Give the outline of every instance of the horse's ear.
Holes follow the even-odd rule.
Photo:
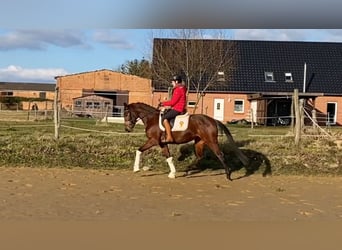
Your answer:
[[[127,107],[128,106],[126,102],[124,102],[124,107]]]

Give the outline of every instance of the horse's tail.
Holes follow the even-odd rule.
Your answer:
[[[228,128],[221,122],[217,120],[215,120],[218,126],[225,134],[231,146],[232,146],[233,150],[236,154],[240,160],[244,165],[244,166],[248,166],[249,164],[249,159],[237,146]]]

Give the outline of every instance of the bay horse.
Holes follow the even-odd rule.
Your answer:
[[[195,153],[198,161],[202,158],[204,153],[204,147],[206,144],[217,157],[223,166],[228,180],[231,180],[231,168],[227,166],[224,160],[223,154],[220,149],[218,143],[218,127],[223,130],[235,153],[244,166],[248,166],[249,162],[249,158],[237,147],[229,130],[223,123],[208,116],[203,114],[191,114],[189,118],[188,127],[185,131],[173,131],[172,133],[174,140],[171,144],[183,144],[194,140],[195,149]],[[144,103],[139,102],[130,104],[124,103],[124,121],[125,129],[128,133],[132,131],[139,118],[142,121],[145,127],[145,132],[148,140],[137,150],[133,169],[134,173],[140,171],[140,159],[142,152],[143,152],[155,146],[160,146],[162,151],[163,156],[165,156],[170,169],[169,178],[176,178],[176,170],[171,156],[169,151],[168,144],[162,142],[163,131],[160,129],[159,124],[160,110]]]

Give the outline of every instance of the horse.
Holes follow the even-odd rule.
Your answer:
[[[225,169],[225,173],[228,180],[232,180],[231,175],[232,171],[230,167],[226,165],[223,154],[219,147],[218,140],[218,134],[219,128],[224,132],[229,142],[232,146],[234,152],[245,167],[249,165],[249,158],[237,147],[231,134],[227,127],[221,122],[209,116],[202,114],[190,114],[187,130],[181,131],[173,131],[172,133],[174,141],[171,144],[183,144],[194,140],[195,152],[197,161],[203,157],[204,153],[204,146],[206,145],[216,156]],[[162,142],[163,132],[159,125],[160,113],[159,109],[141,102],[138,102],[129,104],[124,103],[124,125],[127,132],[133,131],[135,125],[139,119],[142,121],[145,127],[145,133],[147,137],[146,143],[137,149],[133,168],[133,172],[137,172],[140,171],[140,159],[143,152],[155,146],[159,146],[162,151],[162,155],[166,157],[166,161],[170,169],[168,176],[170,178],[176,178],[176,170],[174,165],[172,156],[170,154],[168,144]]]

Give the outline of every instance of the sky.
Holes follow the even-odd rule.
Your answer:
[[[152,37],[163,37],[173,29],[202,28],[206,38],[215,38],[214,34],[219,30],[224,32],[228,39],[247,40],[300,41],[342,42],[342,32],[339,11],[342,4],[335,0],[324,0],[321,5],[319,0],[314,3],[304,0],[288,0],[284,6],[284,1],[272,0],[241,0],[236,3],[228,3],[222,0],[197,1],[198,5],[191,5],[188,1],[136,0],[120,2],[109,0],[99,0],[95,1],[87,0],[2,0],[0,11],[0,82],[55,82],[55,76],[59,76],[103,69],[117,70],[121,65],[131,60],[151,59],[152,49]],[[290,3],[297,3],[297,8],[292,8]],[[327,12],[322,18],[322,9]],[[216,15],[209,15],[213,10]],[[294,22],[299,15],[301,19]]]

